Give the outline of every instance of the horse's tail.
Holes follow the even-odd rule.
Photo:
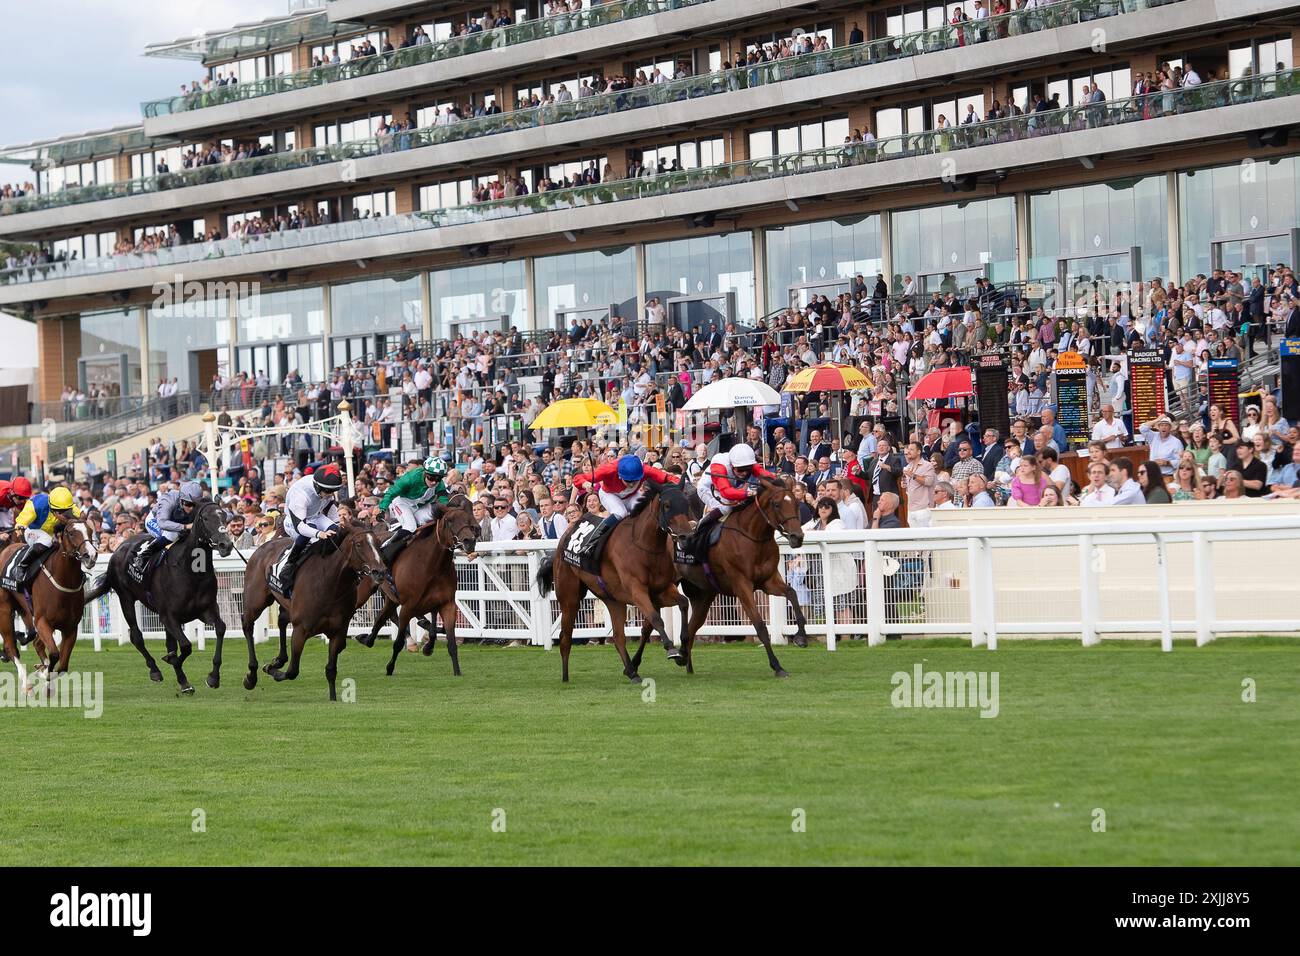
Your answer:
[[[550,593],[554,586],[554,553],[544,555],[541,561],[536,580],[540,594],[544,596]]]
[[[84,599],[86,603],[90,603],[103,596],[111,590],[111,585],[109,581],[109,573],[105,572],[96,578],[95,582],[89,590],[85,592]]]

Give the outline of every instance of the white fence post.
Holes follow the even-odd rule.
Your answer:
[[[981,537],[979,543],[984,559],[981,566],[982,572],[980,576],[981,585],[984,591],[984,617],[987,649],[993,651],[997,650],[998,644],[996,598],[994,587],[992,554],[993,550],[987,538]]]
[[[1199,648],[1215,639],[1214,623],[1216,615],[1216,601],[1212,561],[1212,546],[1204,532],[1195,532],[1192,536],[1196,623],[1196,643]]]
[[[831,557],[829,544],[825,542],[819,542],[817,546],[821,556],[821,577],[822,583],[823,613],[826,624],[826,646],[829,651],[835,651],[837,642],[837,635],[834,602],[834,598],[828,585],[828,579]]]
[[[987,644],[983,598],[985,590],[983,568],[987,560],[981,539],[971,537],[967,542],[968,572],[966,576],[969,589],[971,640],[972,647],[979,647]]]
[[[865,542],[865,572],[867,579],[867,596],[868,638],[869,646],[876,646],[885,643],[884,629],[886,613],[886,607],[882,556],[878,545],[875,541],[869,540]]]
[[[1084,534],[1079,540],[1078,558],[1079,562],[1080,597],[1080,615],[1083,646],[1092,646],[1099,643],[1097,628],[1099,606],[1096,571],[1093,559],[1093,536]]]
[[[1154,534],[1156,550],[1158,601],[1160,616],[1161,642],[1162,651],[1171,652],[1173,648],[1166,545],[1162,535],[1158,531]]]

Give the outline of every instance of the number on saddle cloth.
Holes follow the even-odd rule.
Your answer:
[[[599,516],[588,514],[583,517],[570,535],[563,552],[564,561],[572,566],[590,573],[598,573],[604,541],[608,539],[608,530],[602,531],[603,520]]]
[[[25,546],[17,549],[6,563],[0,578],[0,588],[16,592],[20,586],[18,567],[18,562],[27,550]]]

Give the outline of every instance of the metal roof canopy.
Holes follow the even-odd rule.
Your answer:
[[[265,19],[256,23],[238,24],[230,29],[184,37],[170,42],[151,44],[145,49],[145,56],[190,60],[202,62],[237,57],[243,53],[266,52],[280,48],[289,48],[304,42],[331,38],[337,35],[364,29],[364,24],[331,21],[322,9]]]
[[[0,162],[14,163],[36,167],[46,167],[65,163],[105,158],[124,152],[178,145],[183,141],[173,138],[152,138],[145,135],[142,125],[136,124],[46,140],[0,148]]]

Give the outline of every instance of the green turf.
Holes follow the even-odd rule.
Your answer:
[[[0,792],[0,839],[12,864],[853,864],[1292,864],[1300,847],[1300,642],[1250,638],[1162,653],[1152,644],[1004,643],[996,653],[940,641],[780,650],[791,679],[776,681],[754,645],[700,646],[692,678],[652,651],[641,673],[655,679],[653,703],[620,675],[613,647],[574,648],[572,685],[560,685],[558,654],[525,648],[462,648],[463,678],[453,679],[443,644],[432,660],[404,653],[393,679],[382,674],[387,650],[348,645],[339,675],[356,679],[356,703],[327,703],[323,645],[312,643],[299,681],[242,689],[242,641],[227,645],[225,684],[216,692],[201,685],[211,652],[197,654],[189,674],[200,689],[193,698],[178,698],[169,667],[166,684],[153,685],[132,648],[78,649],[73,669],[105,671],[105,714],[95,721],[69,711],[1,710],[9,768]],[[890,676],[921,662],[928,671],[991,669],[999,673],[1000,715],[982,720],[974,710],[894,709]],[[1258,702],[1242,703],[1242,680],[1256,681]],[[1105,809],[1106,833],[1093,832],[1093,808]],[[192,832],[194,809],[206,813],[206,833]],[[806,813],[806,832],[791,831],[795,808]],[[505,832],[492,831],[496,809],[505,810]]]

